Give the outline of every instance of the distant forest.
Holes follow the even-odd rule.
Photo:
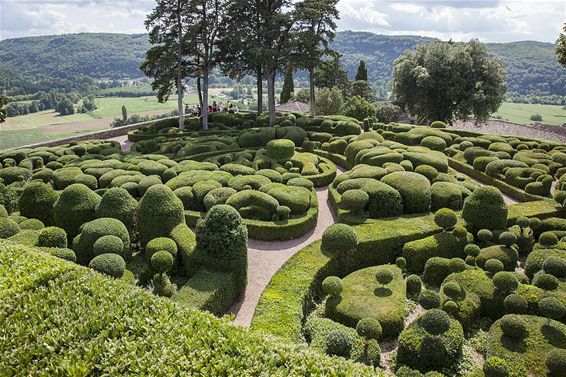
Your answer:
[[[100,85],[99,80],[109,81],[139,78],[143,76],[139,66],[149,45],[146,34],[122,34],[83,33],[76,34],[19,38],[0,41],[0,92],[4,92],[10,96],[29,95],[40,91],[75,92],[87,93]],[[564,104],[566,97],[566,70],[556,62],[553,43],[526,41],[500,44],[487,44],[489,50],[504,61],[507,71],[509,100],[519,102]],[[389,36],[363,32],[344,31],[338,32],[331,47],[343,55],[341,59],[352,80],[360,60],[365,60],[368,69],[369,79],[383,96],[387,93],[388,84],[391,77],[393,61],[405,52],[419,44],[432,42],[436,39],[414,36]],[[302,78],[302,74],[298,72],[297,77]]]

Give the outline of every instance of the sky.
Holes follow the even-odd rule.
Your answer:
[[[434,37],[446,40],[465,41],[474,38],[484,42],[506,42],[522,40],[532,40],[554,42],[566,20],[566,0],[426,0],[422,1],[406,0],[401,1],[387,0],[339,0],[340,19],[338,23],[338,30],[368,31],[380,34],[395,35],[417,35]],[[0,0],[0,39],[28,36],[88,32],[145,33],[144,18],[154,5],[154,0]]]

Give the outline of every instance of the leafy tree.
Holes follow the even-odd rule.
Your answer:
[[[149,32],[149,41],[152,47],[146,52],[145,60],[140,68],[146,75],[153,78],[151,85],[153,90],[157,91],[158,102],[166,102],[175,86],[178,97],[179,128],[184,129],[183,99],[184,89],[183,81],[190,71],[193,62],[188,58],[191,51],[188,51],[188,33],[187,26],[189,18],[194,9],[193,2],[186,0],[157,0],[157,5],[146,18],[145,25]]]
[[[330,115],[338,113],[343,103],[342,92],[337,86],[332,88],[322,88],[317,91],[317,103],[316,101],[317,114],[322,115]]]
[[[127,109],[125,105],[122,105],[121,112],[122,110],[122,119],[125,121],[127,121],[128,117]]]
[[[59,114],[63,116],[66,115],[70,115],[75,113],[74,107],[72,101],[68,98],[64,98],[64,99],[60,101],[57,105],[56,110]]]
[[[188,43],[196,48],[193,50],[197,58],[195,69],[203,79],[202,86],[202,102],[203,128],[208,130],[208,114],[207,110],[208,106],[209,77],[214,67],[220,63],[222,56],[219,50],[221,44],[222,30],[225,25],[228,0],[196,0],[190,1],[190,16],[188,30]]]
[[[559,63],[566,67],[566,23],[563,28],[564,32],[560,34],[558,39],[556,42],[556,53],[558,60]]]
[[[378,121],[384,123],[388,123],[395,122],[399,121],[401,114],[401,110],[398,106],[391,103],[379,103],[375,105],[376,111],[375,115]]]
[[[0,123],[2,123],[4,122],[7,115],[7,112],[5,107],[8,103],[8,99],[6,96],[2,95],[0,95]]]
[[[324,55],[332,52],[329,47],[329,44],[334,38],[336,27],[335,19],[338,19],[338,11],[336,7],[338,0],[304,0],[296,5],[295,15],[297,23],[297,47],[298,55],[295,60],[301,62],[301,66],[307,70],[309,74],[309,91],[311,115],[316,114],[315,79],[315,70],[317,66],[321,64],[321,60]]]
[[[321,61],[315,70],[315,85],[319,88],[328,88],[337,87],[344,91],[349,87],[349,82],[346,69],[340,61],[340,54],[333,52],[326,55],[330,58],[329,59]]]
[[[372,85],[368,82],[363,80],[359,80],[353,82],[349,91],[350,96],[358,96],[363,98],[369,101],[374,101],[375,98]]]
[[[455,118],[467,119],[472,114],[476,120],[486,119],[499,108],[504,98],[506,90],[505,79],[505,72],[501,61],[489,55],[485,45],[477,41],[473,40],[467,43],[458,44],[443,42],[421,45],[414,51],[408,52],[395,61],[393,84],[393,93],[397,100],[412,113],[423,119],[430,121],[438,120],[451,122]]]
[[[375,115],[375,108],[373,104],[368,101],[364,98],[359,96],[353,96],[345,102],[342,106],[340,110],[340,114],[347,116],[352,117],[360,121],[364,119]]]
[[[368,81],[368,74],[364,59],[360,61],[355,78],[356,81]]]
[[[293,73],[293,69],[291,65],[289,65],[286,70],[286,72],[282,90],[280,94],[280,102],[281,104],[286,103],[290,100],[294,91]]]

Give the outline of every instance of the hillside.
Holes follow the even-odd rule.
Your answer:
[[[19,38],[0,41],[0,70],[4,70],[14,83],[26,79],[69,79],[79,76],[85,76],[95,79],[116,79],[135,78],[144,76],[138,68],[148,47],[147,34],[128,35],[124,34],[90,33],[64,35]],[[557,63],[554,55],[553,44],[529,41],[498,44],[487,44],[490,51],[504,60],[508,73],[509,95],[553,96],[566,96],[566,71]],[[367,62],[370,80],[383,86],[390,80],[394,60],[408,49],[414,48],[418,44],[432,42],[436,39],[414,36],[389,36],[363,32],[338,32],[332,47],[343,54],[342,60],[352,78],[355,73],[359,60],[363,58]],[[0,89],[5,88],[7,79],[0,76]]]

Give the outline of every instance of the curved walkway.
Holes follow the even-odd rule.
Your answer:
[[[308,233],[297,239],[285,241],[265,241],[248,239],[248,283],[244,295],[230,308],[229,313],[236,315],[234,323],[238,325],[249,327],[257,304],[262,293],[273,276],[281,267],[286,261],[302,248],[315,241],[321,239],[323,233],[326,228],[336,222],[333,211],[328,202],[328,186],[316,188],[319,208],[316,227]],[[337,166],[337,174],[341,174],[343,170]]]

